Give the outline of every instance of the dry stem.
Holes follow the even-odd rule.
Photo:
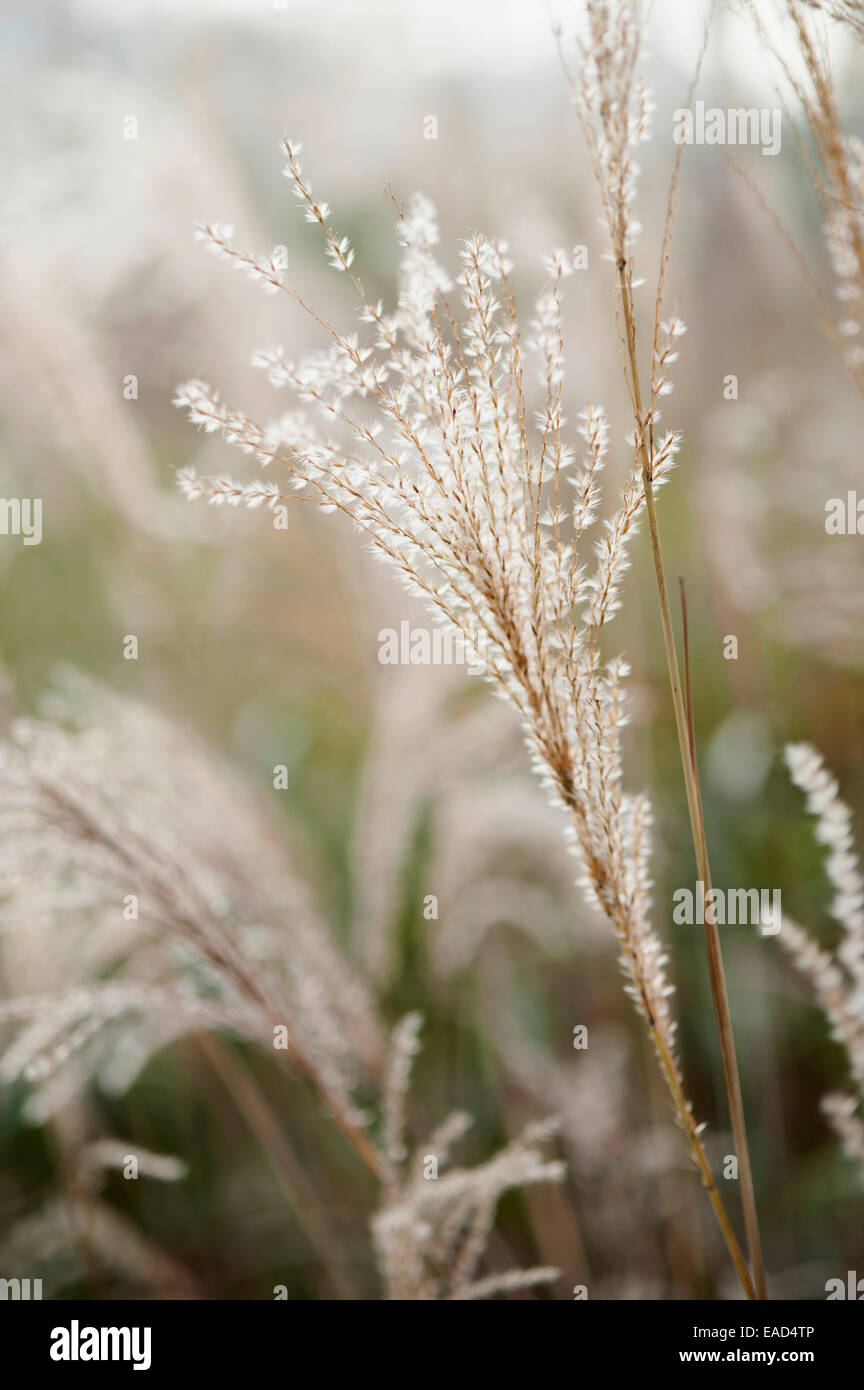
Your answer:
[[[706,897],[711,890],[710,871],[700,797],[682,689],[654,495],[650,455],[648,450],[635,343],[636,329],[626,262],[622,259],[617,263],[626,352],[626,368],[637,426],[647,514],[676,727],[699,877]],[[764,1268],[738,1069],[718,932],[710,906],[704,912],[710,976],[729,1110],[739,1167],[742,1201],[755,1296],[763,1300],[766,1296]]]

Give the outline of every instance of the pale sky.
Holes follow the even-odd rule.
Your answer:
[[[347,0],[126,0],[118,7],[115,0],[74,0],[75,8],[110,25],[150,24],[153,20],[212,23],[221,15],[246,22],[250,27],[270,26],[282,16],[290,28],[300,25],[340,46],[352,44],[352,34],[379,34],[382,46],[397,32],[400,57],[408,34],[417,38],[415,50],[417,71],[463,74],[479,67],[510,73],[548,65],[552,45],[550,15],[560,16],[567,26],[577,7],[566,0],[447,0]],[[653,50],[689,74],[700,42],[709,0],[652,0],[650,26]],[[733,43],[736,68],[752,69],[754,76],[764,72],[764,65],[747,26],[742,24]]]

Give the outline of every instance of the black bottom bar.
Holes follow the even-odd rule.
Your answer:
[[[75,1376],[91,1380],[103,1373],[157,1377],[186,1373],[217,1375],[222,1382],[234,1373],[266,1378],[281,1369],[287,1381],[308,1380],[311,1364],[330,1378],[343,1365],[352,1376],[363,1370],[413,1379],[439,1366],[450,1378],[457,1367],[464,1382],[472,1364],[484,1376],[503,1356],[511,1374],[522,1359],[536,1380],[551,1353],[567,1358],[574,1375],[598,1361],[609,1373],[680,1368],[759,1366],[767,1372],[799,1365],[821,1374],[857,1361],[864,1329],[864,1310],[834,1302],[804,1303],[526,1303],[486,1303],[435,1313],[432,1308],[382,1303],[146,1302],[88,1303],[84,1302],[0,1302],[0,1324],[4,1353],[12,1355],[18,1376],[31,1371],[61,1381]]]

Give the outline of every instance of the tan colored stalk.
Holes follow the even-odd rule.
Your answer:
[[[737,1274],[748,1299],[755,1300],[758,1296],[745,1261],[738,1241],[721,1197],[695,1121],[681,1084],[676,1063],[671,1053],[665,1033],[657,1027],[656,1021],[649,1017],[648,1026],[666,1081],[701,1175],[704,1186]]]
[[[643,983],[641,990],[642,1012],[676,1111],[676,1115],[689,1143],[724,1240],[745,1293],[751,1301],[758,1296],[715,1181],[711,1167],[701,1139],[701,1126],[696,1123],[691,1106],[686,1096],[668,1032]],[[618,934],[624,950],[628,950],[626,933],[620,930]],[[634,979],[639,977],[634,968]],[[578,815],[578,806],[572,807]]]
[[[711,878],[700,798],[690,742],[656,509],[635,344],[635,323],[626,263],[622,257],[617,264],[626,353],[626,367],[636,422],[647,515],[676,728],[698,872],[706,899],[711,890]],[[724,1080],[737,1157],[749,1257],[756,1297],[763,1300],[767,1295],[757,1212],[733,1034],[718,931],[710,906],[703,903],[710,978],[722,1060]]]
[[[332,1230],[325,1211],[282,1130],[278,1120],[261,1090],[243,1067],[239,1065],[218,1036],[204,1032],[199,1039],[201,1050],[230,1095],[258,1142],[296,1216],[297,1221],[319,1258],[337,1296],[346,1300],[356,1300],[359,1296],[340,1259],[338,1239]]]
[[[733,1033],[715,913],[706,901],[704,911],[706,938],[717,1024],[736,1149],[739,1161],[739,1174],[751,1264],[758,1298],[765,1299],[767,1294],[757,1212]],[[706,899],[711,890],[710,873],[696,751],[695,730],[690,672],[686,595],[684,581],[680,579],[683,643],[685,710],[687,724],[688,746],[697,814],[702,865],[704,869],[703,890]],[[736,1126],[736,1120],[740,1127],[740,1138]]]

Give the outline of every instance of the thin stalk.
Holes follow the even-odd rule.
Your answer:
[[[683,694],[656,509],[636,353],[636,329],[626,262],[622,256],[617,266],[626,355],[626,364],[638,437],[646,507],[672,701],[698,873],[706,898],[712,887],[699,791]],[[743,1106],[719,937],[710,906],[704,914],[710,978],[731,1124],[736,1151],[749,1258],[756,1298],[766,1298],[765,1275]]]
[[[759,1234],[759,1228],[743,1112],[743,1105],[721,952],[715,913],[707,903],[703,912],[718,1032],[720,1036],[727,1093],[731,1090],[735,1096],[735,1106],[730,1105],[735,1143],[739,1161],[739,1174],[751,1262],[758,1298],[765,1299],[767,1295]],[[682,577],[679,581],[681,599],[684,665],[685,710],[687,721],[688,741],[698,817],[702,861],[704,868],[703,889],[706,899],[711,890],[710,874],[697,760],[690,670],[686,594],[684,582]],[[736,1115],[740,1118],[740,1139],[735,1129]]]
[[[245,1069],[239,1066],[220,1039],[210,1034],[203,1034],[200,1039],[201,1048],[228,1091],[259,1143],[296,1215],[298,1222],[321,1260],[337,1294],[343,1299],[355,1299],[359,1296],[341,1261],[338,1240],[318,1199],[264,1095]]]
[[[673,1289],[693,1291],[704,1286],[704,1279],[697,1276],[691,1245],[695,1245],[692,1229],[685,1232],[685,1222],[692,1228],[692,1210],[689,1204],[679,1207],[679,1174],[667,1166],[656,1175],[656,1187],[665,1214],[662,1237],[659,1241]],[[659,1131],[666,1119],[666,1096],[663,1078],[658,1073],[649,1040],[643,1036],[643,1056],[648,1103],[651,1122]]]
[[[741,1249],[718,1189],[691,1108],[683,1091],[675,1061],[669,1049],[666,1037],[653,1020],[649,1018],[649,1027],[662,1070],[698,1166],[704,1186],[739,1279],[748,1299],[755,1300],[757,1295]]]
[[[733,1229],[716,1185],[711,1167],[701,1139],[701,1127],[695,1121],[691,1106],[686,1096],[670,1039],[661,1017],[656,1015],[644,986],[640,990],[642,1011],[681,1126],[687,1138],[732,1261],[747,1297],[752,1300],[756,1298],[756,1292]]]

